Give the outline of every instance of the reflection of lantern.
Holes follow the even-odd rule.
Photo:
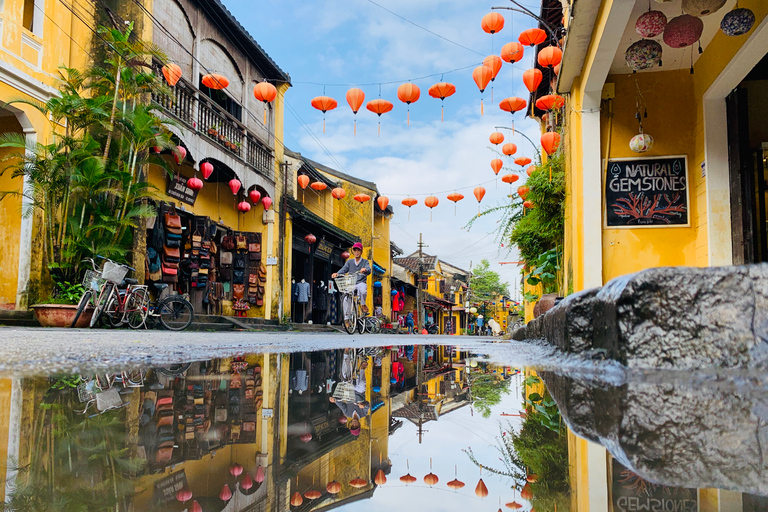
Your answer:
[[[533,494],[529,483],[526,483],[523,488],[521,492],[521,498],[526,500],[529,501],[533,498]]]
[[[476,496],[481,497],[479,498],[484,498],[488,496],[489,492],[487,487],[481,478],[478,483],[476,487],[475,492]]]
[[[252,477],[247,472],[240,483],[241,488],[247,491],[251,489],[253,487],[254,483]]]
[[[376,474],[374,481],[376,485],[380,486],[386,484],[387,480],[386,476],[383,471],[383,470],[379,469]]]
[[[689,46],[693,44],[700,39],[703,31],[703,21],[699,18],[686,14],[684,14],[669,21],[663,33],[663,39],[664,43],[673,48],[681,48]]]
[[[363,103],[365,98],[365,94],[361,89],[357,88],[352,88],[347,91],[346,96],[347,101],[354,114],[354,132],[356,136],[356,115]]]
[[[229,501],[232,497],[232,493],[230,488],[228,484],[224,484],[220,492],[219,497],[222,501]]]
[[[682,0],[682,7],[683,13],[698,17],[710,15],[717,11],[725,5],[726,0]]]
[[[251,207],[250,203],[243,201],[239,203],[238,202],[237,208],[240,212],[245,213],[249,212],[251,208]]]
[[[306,188],[310,181],[310,178],[306,175],[299,175],[297,179],[298,183],[301,188],[302,189],[306,189]]]
[[[261,198],[261,193],[257,190],[254,189],[249,192],[249,196],[251,200],[254,204],[255,205],[258,203]]]
[[[519,176],[515,174],[507,174],[502,177],[503,182],[511,184],[518,180],[519,180]]]
[[[180,145],[176,147],[176,151],[174,153],[174,157],[177,164],[177,165],[181,165],[181,163],[185,160],[187,155],[187,151],[184,147]]]
[[[165,78],[167,82],[171,87],[175,86],[178,82],[182,75],[181,69],[179,65],[175,63],[170,62],[162,67],[162,73]]]
[[[202,189],[203,187],[203,181],[196,177],[191,177],[187,182],[187,186],[192,189],[198,191]]]
[[[483,65],[476,67],[473,71],[472,76],[477,86],[481,93],[481,115],[483,115],[483,103],[482,94],[490,81],[492,77],[493,73],[492,69],[487,66],[483,64]]]
[[[447,485],[450,489],[457,490],[462,488],[466,485],[458,479],[454,479],[454,480],[448,482]]]
[[[205,180],[208,180],[212,173],[214,169],[213,165],[208,162],[204,162],[200,164],[200,169],[202,173]]]
[[[425,476],[424,479],[424,483],[425,483],[431,487],[432,486],[437,484],[439,480],[439,478],[434,474],[430,472],[430,473]]]
[[[507,156],[511,156],[515,154],[517,152],[517,148],[516,144],[512,143],[508,143],[503,145],[502,148],[502,153]]]
[[[400,476],[400,481],[404,482],[407,485],[411,483],[417,482],[417,478],[409,474],[407,474],[401,477]]]
[[[317,239],[316,236],[310,233],[305,236],[304,239],[310,245],[315,243]],[[312,433],[303,433],[300,437],[301,442],[306,443],[312,440]]]
[[[504,18],[500,13],[492,12],[483,16],[481,22],[481,26],[483,30],[487,33],[493,34],[503,29],[504,25]]]
[[[534,92],[539,86],[543,78],[543,75],[540,69],[535,68],[526,70],[523,74],[523,81],[525,85],[529,92]]]
[[[501,58],[505,61],[509,63],[513,63],[517,62],[521,60],[524,54],[524,49],[523,45],[518,42],[511,42],[504,45],[501,50]]]
[[[515,501],[511,502],[504,505],[508,508],[515,510],[522,508],[522,505],[519,503]]]
[[[497,145],[503,142],[504,140],[504,136],[502,133],[498,132],[494,132],[490,135],[489,139],[492,144]]]
[[[499,172],[503,166],[503,161],[500,159],[493,159],[490,164],[495,174],[498,175]]]
[[[724,16],[721,22],[720,27],[724,34],[728,36],[739,36],[748,33],[754,25],[756,20],[754,13],[750,10],[745,8],[737,8],[732,10]]]
[[[530,474],[526,477],[526,481],[530,483],[536,483],[538,480],[538,476],[535,474]]]
[[[234,195],[236,195],[240,189],[242,185],[242,184],[238,179],[234,178],[233,179],[229,181],[228,185]]]
[[[333,198],[338,200],[342,199],[346,196],[346,192],[343,188],[337,187],[339,188],[334,188],[331,193]]]
[[[428,93],[431,97],[437,98],[441,99],[441,123],[443,120],[443,102],[445,98],[451,96],[456,92],[456,88],[453,84],[444,82],[439,83],[435,84],[429,88]]]
[[[328,493],[332,494],[336,494],[340,492],[341,490],[341,484],[338,482],[334,481],[327,483],[326,489]]]
[[[356,194],[353,199],[361,204],[366,202],[370,200],[371,198],[369,195],[362,193],[358,194]]]
[[[409,108],[411,103],[415,102],[419,99],[420,95],[420,90],[418,86],[414,84],[410,83],[406,83],[399,86],[397,91],[397,95],[400,100],[408,105],[407,123],[409,126]]]
[[[177,492],[175,496],[176,496],[177,501],[182,502],[182,503],[187,501],[192,498],[192,490],[183,488]]]
[[[521,44],[532,47],[542,43],[546,40],[547,36],[545,31],[541,29],[537,28],[534,28],[523,31],[518,38],[518,40]]]
[[[540,140],[542,147],[547,154],[550,155],[554,154],[557,150],[559,146],[561,141],[561,137],[558,133],[554,132],[547,132],[541,136]]]
[[[332,98],[325,96],[320,96],[312,99],[311,102],[312,107],[323,112],[323,133],[325,133],[325,115],[327,111],[335,109],[338,105],[336,100]]]
[[[667,18],[664,12],[652,10],[641,15],[635,23],[635,30],[638,35],[644,38],[651,38],[656,37],[662,34],[667,23]]]
[[[275,86],[265,81],[255,84],[253,92],[254,96],[258,101],[262,101],[264,105],[264,119],[263,123],[266,127],[267,121],[267,104],[273,101],[277,95],[277,91]]]
[[[362,488],[368,485],[368,481],[358,477],[350,481],[350,485],[355,488]]]
[[[273,202],[272,198],[271,198],[268,196],[267,196],[262,199],[262,203],[264,207],[265,210],[269,210],[270,209]]]
[[[350,255],[351,254],[347,251],[343,251],[340,256],[341,256],[342,259],[345,260],[349,259]],[[346,420],[345,416],[344,419]]]
[[[202,84],[210,89],[215,90],[220,90],[226,88],[229,84],[229,80],[224,76],[220,74],[216,73],[211,73],[203,76],[202,80]]]
[[[300,492],[294,492],[291,498],[290,503],[291,505],[296,507],[300,506],[303,502],[303,498]]]
[[[663,50],[661,45],[656,41],[649,39],[643,39],[632,44],[625,52],[625,60],[628,66],[635,71],[645,70],[661,64],[662,54]]]
[[[385,196],[379,196],[376,200],[377,203],[380,209],[380,210],[385,211],[388,206],[389,203],[389,199]]]
[[[262,483],[265,479],[265,474],[264,470],[262,466],[258,466],[255,476],[255,481],[258,483]]]
[[[304,497],[310,500],[314,500],[319,498],[321,497],[321,493],[319,491],[315,490],[311,490],[304,493]]]
[[[318,191],[322,191],[326,189],[328,187],[325,183],[317,181],[318,182],[314,182],[310,185],[314,190]]]

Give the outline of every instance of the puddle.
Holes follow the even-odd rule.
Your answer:
[[[10,376],[0,379],[0,456],[6,457],[4,497],[8,510],[49,511],[304,511],[329,509],[378,511],[407,510],[497,510],[548,511],[589,510],[586,492],[604,492],[615,510],[704,511],[724,488],[744,512],[768,509],[768,479],[763,452],[768,444],[768,395],[765,380],[756,376],[676,375],[656,372],[617,379],[613,367],[601,381],[598,370],[589,379],[552,367],[538,369],[505,360],[498,350],[491,359],[480,351],[451,346],[396,346],[305,352],[256,354],[94,375]],[[593,478],[602,469],[585,455],[583,438],[605,446],[613,457],[603,458],[602,481]]]

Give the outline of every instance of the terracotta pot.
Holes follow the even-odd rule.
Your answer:
[[[76,314],[77,309],[77,305],[46,304],[32,305],[36,318],[42,327],[70,327],[71,324]],[[89,326],[93,308],[89,307],[83,312],[78,320],[76,328],[85,328]]]

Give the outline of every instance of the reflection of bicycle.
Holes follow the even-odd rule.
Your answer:
[[[348,274],[340,275],[334,279],[337,287],[342,294],[342,311],[344,315],[344,328],[350,335],[357,331],[362,334],[367,332],[374,334],[379,332],[381,328],[381,320],[376,317],[368,316],[363,315],[359,297],[355,288],[357,280],[357,272]]]

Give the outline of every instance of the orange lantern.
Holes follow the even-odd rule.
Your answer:
[[[356,115],[363,103],[365,98],[365,94],[361,89],[357,88],[352,88],[347,91],[346,96],[347,101],[355,116],[354,125],[354,132],[356,136]]]
[[[501,178],[503,182],[511,184],[518,180],[519,180],[519,176],[515,174],[510,173],[510,174],[505,175]]]
[[[434,474],[430,472],[429,474],[424,477],[424,483],[430,486],[430,487],[437,484],[439,480],[439,478]]]
[[[299,175],[297,179],[298,183],[301,188],[302,189],[306,189],[307,185],[309,184],[310,178],[306,175]]]
[[[489,492],[487,487],[481,478],[478,483],[476,487],[475,492],[476,496],[481,497],[479,498],[484,498],[488,496]]]
[[[447,485],[450,489],[457,490],[462,488],[466,485],[461,481],[457,479],[448,482]]]
[[[330,97],[324,96],[319,96],[311,99],[311,105],[318,110],[322,111],[324,115],[323,118],[323,133],[325,133],[325,116],[326,112],[335,109],[338,105],[336,100]]]
[[[362,488],[368,485],[368,481],[358,477],[350,481],[350,485],[355,488]]]
[[[522,110],[526,108],[527,104],[526,100],[516,97],[511,97],[505,99],[501,101],[499,105],[502,110],[509,112],[513,114],[518,111]]]
[[[304,497],[310,500],[314,500],[319,498],[321,497],[321,493],[315,490],[311,490],[304,493]]]
[[[414,84],[410,83],[405,83],[398,87],[397,95],[400,100],[408,105],[407,123],[409,127],[409,108],[410,104],[417,101],[420,97],[420,91],[419,87]]]
[[[229,80],[224,76],[220,74],[216,73],[211,73],[203,76],[202,81],[203,85],[213,90],[221,90],[229,86]]]
[[[369,195],[362,193],[358,194],[356,194],[353,199],[361,204],[370,200],[371,198]]]
[[[554,154],[557,150],[561,142],[561,138],[559,134],[555,132],[547,132],[541,136],[541,143],[542,147],[547,154],[550,155]]]
[[[380,119],[382,114],[389,112],[393,109],[393,104],[387,100],[379,99],[369,101],[366,106],[368,110],[377,114],[379,118],[378,129],[378,135],[380,135]]]
[[[401,201],[401,203],[409,208],[408,219],[410,218],[410,208],[419,202],[416,199],[411,197],[407,197]]]
[[[520,197],[524,200],[525,200],[530,190],[531,189],[527,186],[523,185],[523,186],[518,187],[517,192]]]
[[[517,146],[513,143],[507,143],[502,146],[502,151],[504,155],[509,156],[510,156],[514,155],[517,151]]]
[[[407,485],[411,483],[417,482],[417,478],[409,474],[407,474],[401,477],[400,476],[400,481],[404,482]]]
[[[544,42],[547,38],[546,32],[544,30],[537,28],[532,28],[522,32],[518,38],[519,42],[524,45],[533,47]]]
[[[504,140],[504,136],[502,133],[498,132],[494,132],[490,135],[489,139],[492,144],[497,145],[503,142]]]
[[[254,86],[253,94],[256,99],[264,103],[264,124],[266,127],[267,121],[267,104],[273,101],[277,95],[277,89],[270,82],[263,81]]]
[[[540,70],[536,68],[531,69],[527,70],[523,73],[523,81],[527,89],[531,92],[536,91],[540,84],[543,78],[543,74]]]
[[[533,497],[533,493],[531,489],[530,483],[526,483],[523,488],[521,492],[521,498],[527,500],[525,501],[530,501]],[[533,205],[532,205],[530,206],[525,206],[532,209]]]
[[[481,93],[481,115],[483,115],[483,105],[482,94],[490,81],[493,75],[492,69],[485,65],[482,65],[475,68],[472,75],[475,82],[479,89]]]
[[[514,160],[514,163],[521,166],[525,166],[531,163],[531,159],[527,157],[519,157]]]
[[[523,58],[524,54],[524,46],[518,42],[511,42],[504,45],[501,50],[501,58],[505,61],[509,63],[514,63],[519,61]]]
[[[563,106],[565,101],[563,97],[558,95],[546,95],[539,98],[536,102],[536,108],[543,110],[547,110],[558,109]]]
[[[376,200],[377,203],[379,207],[382,211],[385,211],[389,203],[389,199],[385,196],[379,196]]]
[[[333,494],[338,494],[341,490],[341,484],[338,482],[334,481],[327,483],[326,489],[328,493]]]
[[[303,502],[303,498],[300,492],[294,492],[291,498],[290,503],[292,506],[296,507],[300,506]]]
[[[433,196],[428,196],[424,201],[425,205],[429,208],[430,208],[430,222],[432,219],[432,209],[438,205],[439,201],[437,197]]]
[[[502,30],[504,26],[504,18],[500,13],[492,12],[483,16],[481,22],[481,26],[483,30],[487,33],[494,34]]]
[[[346,195],[346,191],[342,188],[338,187],[339,188],[334,188],[331,193],[333,198],[339,200],[343,199]]]
[[[554,46],[548,46],[539,51],[538,56],[538,63],[543,67],[551,69],[560,64],[562,60],[562,51],[558,47]]]
[[[526,172],[529,177],[530,177],[536,169],[536,166],[531,166],[526,169]]]
[[[455,193],[448,194],[447,199],[453,202],[454,202],[455,208],[455,215],[456,213],[456,203],[461,200],[464,199],[464,195],[460,194],[461,193],[453,192]]]
[[[538,480],[538,476],[535,474],[530,474],[526,477],[526,481],[530,483],[536,483]]]
[[[557,75],[559,75],[562,63],[558,64],[553,68],[554,73]]]
[[[387,480],[386,476],[383,471],[383,470],[379,469],[376,474],[374,481],[375,482],[377,486],[381,486],[385,484],[386,484]]]
[[[502,67],[503,61],[499,56],[495,55],[489,55],[484,59],[483,64],[488,67],[492,70],[491,82],[495,81],[495,79],[499,72]],[[493,104],[493,85],[491,88],[491,101]]]
[[[485,188],[481,186],[477,186],[473,191],[473,193],[479,203],[481,202],[486,192]]]
[[[500,159],[493,159],[491,162],[491,166],[495,174],[498,175],[499,172],[503,166],[503,161]]]
[[[429,88],[428,93],[431,97],[437,98],[441,99],[441,123],[443,120],[443,100],[447,97],[451,96],[456,92],[456,88],[453,84],[444,82],[439,83],[435,84]]]
[[[523,202],[523,204],[524,208],[533,209],[535,206],[532,201],[527,200]],[[521,493],[521,497],[524,497],[522,491]]]
[[[317,181],[319,182],[314,182],[309,186],[315,190],[319,192],[324,190],[328,187],[325,183],[321,182]]]
[[[176,85],[182,76],[182,72],[180,67],[177,63],[170,62],[162,67],[162,73],[166,80],[168,84],[172,87]]]
[[[504,505],[508,508],[515,510],[522,508],[522,505],[519,503],[515,501],[511,502]]]

